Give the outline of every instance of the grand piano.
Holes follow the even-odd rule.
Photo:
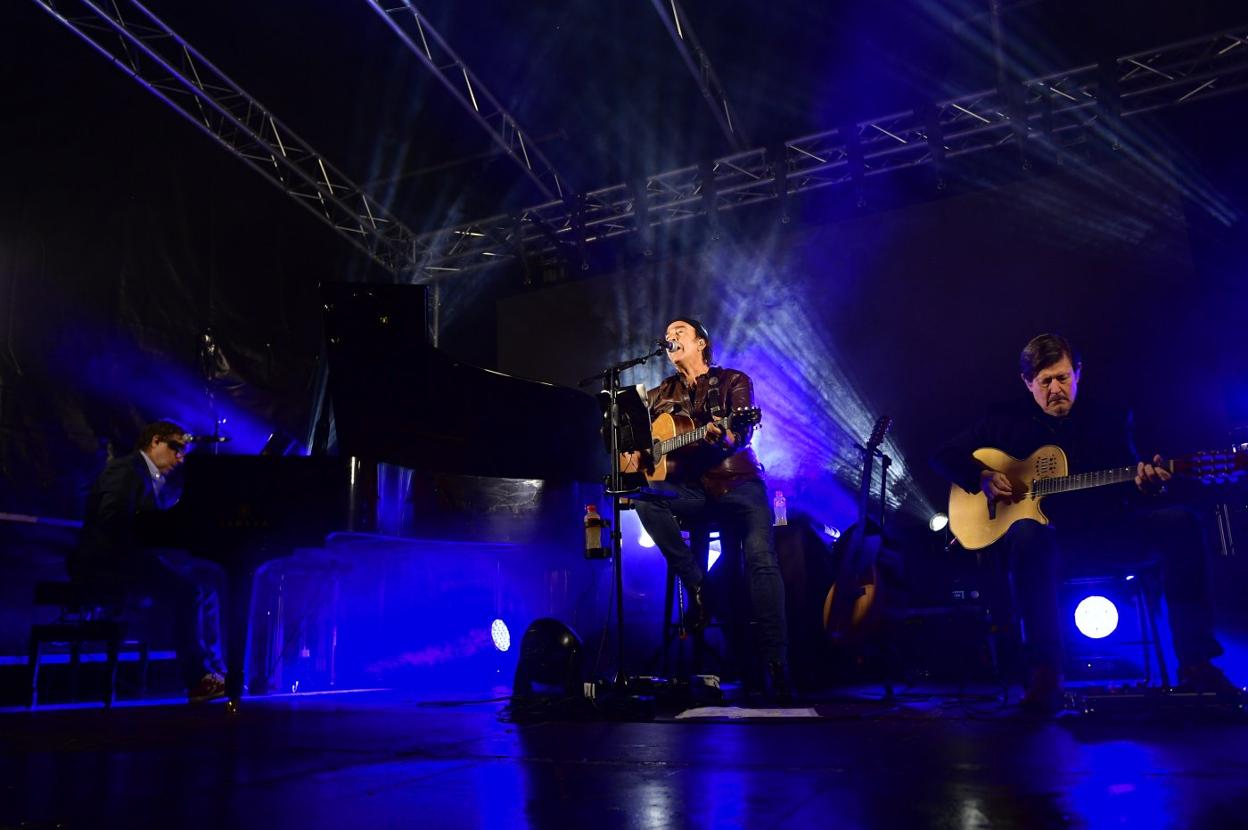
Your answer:
[[[262,564],[302,547],[319,547],[330,533],[347,530],[366,531],[376,528],[377,468],[381,463],[446,475],[569,482],[599,482],[608,466],[599,434],[601,416],[596,400],[575,390],[517,378],[459,362],[429,343],[424,286],[407,285],[326,284],[322,289],[331,397],[337,436],[337,456],[289,457],[192,454],[183,466],[184,490],[179,504],[159,517],[167,538],[201,556],[220,562],[228,574],[227,695],[235,706],[243,693],[248,624],[255,573]]]

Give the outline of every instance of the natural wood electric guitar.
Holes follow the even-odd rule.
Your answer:
[[[662,413],[651,423],[653,445],[648,458],[643,455],[640,461],[640,471],[645,473],[647,480],[652,482],[665,480],[672,471],[669,463],[678,463],[683,449],[694,448],[687,451],[692,455],[706,437],[709,425],[696,426],[691,418],[682,413]],[[731,431],[739,435],[742,430],[761,421],[761,411],[757,408],[737,408],[725,417],[711,422],[726,431]],[[621,470],[626,473],[639,472],[639,463],[636,455],[626,454],[621,456]]]
[[[1018,460],[997,449],[981,447],[972,456],[991,469],[1005,474],[1010,480],[1014,494],[1011,500],[990,501],[982,491],[969,493],[956,485],[951,486],[949,505],[949,527],[963,548],[973,550],[984,548],[1001,538],[1015,522],[1028,518],[1046,525],[1050,522],[1041,509],[1041,500],[1048,495],[1133,481],[1138,470],[1133,466],[1069,475],[1066,455],[1058,446],[1046,445],[1033,452],[1027,459]],[[1191,455],[1166,461],[1160,466],[1175,476],[1210,482],[1228,482],[1248,472],[1248,452],[1210,452]]]

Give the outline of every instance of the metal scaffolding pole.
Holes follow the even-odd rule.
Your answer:
[[[745,148],[747,141],[733,120],[726,93],[708,56],[699,43],[690,21],[677,0],[651,0],[652,5],[663,21],[683,61],[695,80],[712,114],[732,149],[739,151]]]
[[[569,203],[553,200],[510,215],[495,216],[422,235],[418,241],[428,256],[426,270],[439,275],[477,269],[513,258],[518,247],[532,257],[555,252],[557,241],[590,243],[639,231],[639,214],[651,228],[780,198],[777,182],[783,182],[786,196],[845,184],[863,178],[1031,142],[1058,154],[1110,132],[1107,115],[1119,120],[1248,89],[1248,27],[1240,27],[1128,55],[1110,61],[1108,84],[1103,65],[1091,64],[1024,81],[1012,107],[999,89],[992,89],[794,139],[778,147],[745,150],[713,161],[708,178],[697,164],[585,193],[575,224]],[[939,147],[929,144],[929,134],[939,136]],[[714,204],[708,204],[703,191],[714,193]]]
[[[419,268],[421,250],[416,234],[336,168],[281,121],[136,0],[108,0],[107,4],[84,0],[35,0],[38,4],[117,66],[316,216],[391,273],[423,282],[429,272]]]
[[[379,0],[365,0],[408,48],[461,104],[469,114],[490,136],[499,148],[517,163],[547,199],[563,199],[568,192],[566,181],[512,116],[419,11],[411,0],[401,0],[399,5],[385,5]]]

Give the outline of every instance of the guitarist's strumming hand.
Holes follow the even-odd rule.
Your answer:
[[[1162,466],[1163,460],[1160,454],[1155,454],[1151,463],[1140,461],[1137,466],[1137,471],[1134,481],[1139,490],[1146,495],[1156,495],[1165,491],[1165,484],[1172,478],[1172,474]]]
[[[706,442],[711,443],[719,443],[729,447],[736,447],[736,438],[731,431],[726,431],[713,421],[707,424]]]
[[[983,469],[980,474],[980,487],[990,503],[1010,500],[1014,494],[1010,480],[1005,474],[989,469]]]

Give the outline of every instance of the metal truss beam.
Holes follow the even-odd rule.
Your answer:
[[[690,21],[677,0],[651,0],[652,5],[661,18],[686,66],[694,78],[712,114],[732,149],[740,151],[745,148],[746,140],[733,120],[726,93],[708,56],[699,43]]]
[[[511,215],[499,215],[423,235],[417,240],[431,278],[498,264],[519,255],[538,256],[556,251],[580,238],[586,243],[639,232],[638,216],[646,216],[648,234],[654,227],[704,217],[710,210],[721,212],[896,171],[1009,147],[1017,151],[1058,153],[1088,142],[1092,136],[1112,134],[1121,119],[1248,89],[1248,30],[1246,26],[1116,58],[1105,65],[1092,64],[1022,82],[1008,97],[996,88],[944,101],[930,107],[906,111],[787,141],[782,146],[747,150],[713,161],[709,182],[698,164],[647,177],[641,184],[620,184],[585,193],[576,222],[566,201],[550,201]],[[702,194],[712,190],[715,204],[708,206]]]
[[[384,268],[399,277],[421,280],[426,272],[418,268],[416,234],[346,176],[136,0],[35,0],[41,7],[154,94],[340,234]]]
[[[461,104],[469,114],[490,136],[498,147],[518,165],[547,199],[562,199],[569,192],[564,179],[534,141],[529,137],[512,116],[419,11],[411,0],[387,4],[377,0],[365,0],[407,47]]]

